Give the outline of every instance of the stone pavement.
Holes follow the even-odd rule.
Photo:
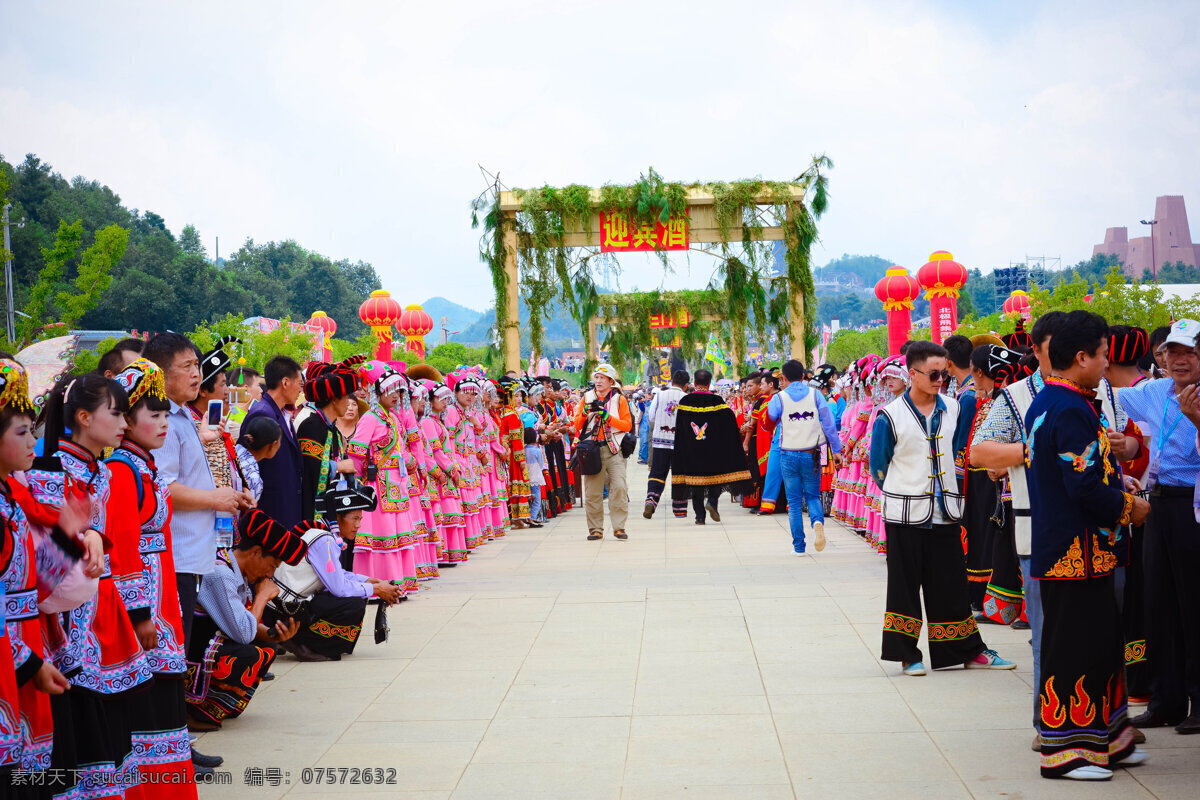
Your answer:
[[[898,665],[878,661],[885,580],[884,560],[835,523],[828,525],[829,545],[823,553],[792,557],[785,517],[758,518],[732,506],[703,528],[660,511],[651,522],[639,516],[646,469],[630,463],[630,540],[586,542],[582,507],[539,531],[519,531],[486,546],[390,614],[391,641],[375,647],[368,624],[355,654],[339,663],[299,664],[285,654],[242,718],[197,741],[202,752],[224,755],[232,786],[201,788],[201,798],[247,797],[554,798],[889,798],[1193,798],[1200,795],[1200,737],[1180,737],[1168,728],[1148,731],[1151,762],[1118,772],[1111,783],[1079,784],[1039,779],[1032,740],[1031,656],[1027,633],[990,625],[983,630],[987,644],[1018,664],[1016,672],[948,670],[920,678],[900,677]],[[305,767],[395,768],[397,785],[303,785]],[[251,788],[244,783],[246,767],[279,767],[289,783]]]

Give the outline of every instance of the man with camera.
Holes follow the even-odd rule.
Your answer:
[[[574,428],[580,434],[576,448],[577,462],[585,462],[594,458],[599,464],[584,465],[584,491],[589,540],[603,539],[604,519],[604,488],[607,483],[609,494],[609,507],[614,537],[623,540],[628,538],[625,528],[628,509],[628,498],[626,478],[626,459],[633,449],[622,445],[633,426],[632,413],[627,400],[618,389],[619,381],[617,371],[610,364],[600,364],[593,373],[594,388],[584,393],[574,413]],[[598,450],[598,456],[588,457],[588,450]]]

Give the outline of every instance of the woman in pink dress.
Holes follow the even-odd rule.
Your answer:
[[[479,502],[481,494],[480,489],[479,466],[474,428],[465,410],[472,405],[480,387],[473,377],[450,376],[449,380],[455,380],[454,389],[455,404],[445,411],[444,423],[453,443],[454,460],[460,471],[456,478],[466,529],[466,543],[468,551],[476,549],[483,541],[483,529],[481,524]]]
[[[873,429],[874,423],[881,409],[898,396],[906,391],[908,386],[907,371],[903,357],[898,355],[882,360],[876,369],[877,380],[875,394],[877,403],[868,423],[868,430]],[[882,492],[873,479],[868,470],[866,490],[868,513],[868,538],[874,542],[877,551],[882,555],[886,555],[886,533],[882,512]]]
[[[468,560],[465,521],[456,479],[460,472],[454,454],[453,439],[444,420],[454,401],[454,392],[447,385],[424,381],[428,400],[420,421],[423,430],[431,445],[434,463],[429,472],[436,485],[437,497],[434,502],[435,516],[440,534],[443,549],[438,556],[439,566],[454,566]]]
[[[484,404],[484,386],[489,385],[484,377],[473,375],[478,387],[470,404],[465,410],[467,419],[471,424],[473,436],[475,467],[479,482],[479,498],[480,540],[481,544],[496,538],[491,510],[494,500],[494,488],[490,458],[490,448],[487,443]]]
[[[417,528],[411,514],[412,505],[406,463],[410,457],[400,419],[395,412],[401,396],[405,378],[381,361],[369,361],[360,370],[368,389],[368,412],[361,418],[349,443],[347,455],[352,459],[362,480],[377,490],[378,508],[365,514],[355,540],[355,569],[361,574],[398,583],[404,595],[417,590],[416,552]]]
[[[418,507],[424,523],[424,538],[418,544],[417,568],[419,580],[427,580],[441,576],[438,565],[441,540],[434,510],[434,499],[437,493],[430,473],[435,465],[432,446],[421,424],[420,417],[424,412],[429,392],[422,380],[409,380],[408,412],[405,423],[408,433],[409,448],[419,467],[418,480],[410,482],[411,512],[415,514]]]
[[[484,384],[483,403],[485,407],[483,416],[485,425],[484,440],[488,453],[488,471],[484,478],[491,483],[491,500],[490,511],[493,534],[497,538],[505,536],[508,528],[507,509],[508,500],[507,481],[507,450],[500,439],[497,411],[501,407],[497,386],[494,382],[489,381]]]

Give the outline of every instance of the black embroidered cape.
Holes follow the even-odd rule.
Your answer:
[[[738,425],[735,414],[718,395],[706,392],[695,392],[683,396],[678,406],[672,465],[672,484],[690,486],[735,485],[750,480]]]

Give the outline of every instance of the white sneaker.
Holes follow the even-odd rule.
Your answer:
[[[814,543],[815,550],[818,552],[822,552],[826,545],[826,541],[823,522],[818,522],[813,525]]]
[[[1112,771],[1098,766],[1090,765],[1079,767],[1064,774],[1062,777],[1070,780],[1093,781],[1110,780],[1113,774]]]

